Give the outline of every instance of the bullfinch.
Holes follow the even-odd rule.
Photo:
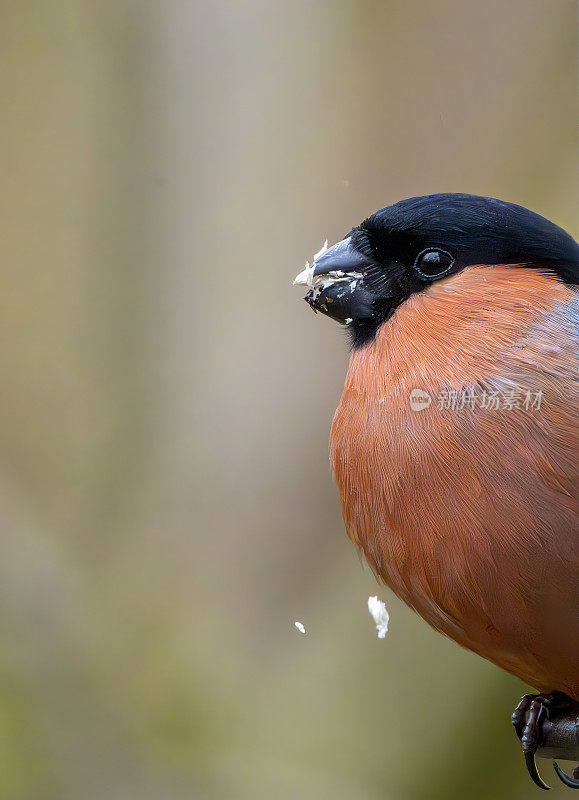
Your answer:
[[[331,248],[325,245],[294,281],[308,290],[305,299],[312,309],[344,325],[350,336],[351,354],[344,389],[331,427],[330,460],[339,491],[346,531],[378,577],[434,628],[534,687],[539,694],[525,696],[512,716],[532,779],[546,789],[534,763],[543,724],[556,707],[577,720],[579,712],[579,541],[577,491],[578,422],[577,418],[579,246],[569,234],[537,213],[498,199],[464,194],[437,194],[403,200],[374,213]],[[579,787],[576,769],[573,779],[554,766],[568,786]]]

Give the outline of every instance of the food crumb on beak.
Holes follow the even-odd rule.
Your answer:
[[[305,634],[306,630],[304,625],[300,622],[299,621],[295,621],[294,624],[300,633]]]
[[[386,609],[385,603],[379,600],[377,596],[370,596],[368,599],[368,610],[373,618],[376,625],[378,638],[384,638],[388,629],[389,615]]]
[[[293,285],[302,285],[306,286],[310,289],[313,289],[314,285],[313,280],[315,265],[314,263],[310,266],[309,262],[306,262],[305,267],[303,271],[297,275],[293,282]]]
[[[314,263],[328,248],[328,240],[326,239],[320,250],[314,255]]]
[[[317,259],[328,250],[328,240],[326,239],[320,250],[314,255],[311,267],[308,260],[306,261],[305,268],[293,281],[293,285],[307,285],[309,289],[314,289],[314,270]]]

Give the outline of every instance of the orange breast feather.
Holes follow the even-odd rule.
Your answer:
[[[331,458],[348,534],[365,555],[374,572],[434,627],[542,691],[559,690],[579,700],[579,566],[577,512],[577,293],[538,271],[512,267],[472,267],[409,298],[379,330],[374,341],[352,353],[344,390],[331,430]],[[433,399],[429,407],[414,412],[409,402],[412,389],[422,389]],[[500,407],[482,408],[494,396]]]

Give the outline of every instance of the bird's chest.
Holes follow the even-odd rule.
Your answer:
[[[406,586],[411,575],[421,570],[429,544],[409,531],[409,505],[415,481],[413,466],[413,447],[409,434],[407,416],[403,408],[394,406],[388,397],[374,396],[350,386],[345,390],[337,410],[332,427],[330,446],[332,468],[339,489],[343,515],[348,535],[363,552],[373,570],[408,601]],[[406,437],[399,436],[402,430],[406,431]]]
[[[448,436],[449,414],[437,407],[444,384],[436,360],[424,361],[418,357],[405,358],[400,348],[384,351],[384,342],[378,341],[374,347],[353,355],[342,397],[333,421],[330,443],[331,465],[339,489],[344,521],[349,537],[361,549],[374,572],[400,596],[439,629],[445,629],[448,615],[462,596],[467,573],[472,569],[473,559],[452,544],[452,509],[462,507],[461,497],[452,497],[453,485],[447,480],[458,457],[455,438]],[[464,375],[457,369],[457,387],[463,383]]]
[[[372,398],[349,390],[344,393],[333,422],[331,440],[331,461],[340,496],[344,521],[349,537],[363,553],[375,574],[434,627],[465,645],[473,645],[465,639],[464,630],[469,620],[472,629],[481,627],[480,613],[471,596],[474,574],[486,572],[485,554],[473,552],[474,543],[465,544],[455,536],[457,521],[450,512],[456,500],[445,483],[450,470],[441,440],[444,435],[437,427],[417,420],[409,406],[405,407],[402,398]],[[456,511],[458,517],[464,515],[459,500]],[[446,494],[441,503],[441,492]]]

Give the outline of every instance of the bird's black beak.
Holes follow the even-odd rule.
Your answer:
[[[327,248],[327,242],[315,256],[311,266],[307,263],[305,269],[294,279],[294,285],[308,286],[309,290],[304,299],[308,302],[314,311],[319,311],[347,326],[355,321],[373,318],[372,294],[365,285],[365,279],[368,271],[375,263],[355,248],[349,236],[331,247]]]

